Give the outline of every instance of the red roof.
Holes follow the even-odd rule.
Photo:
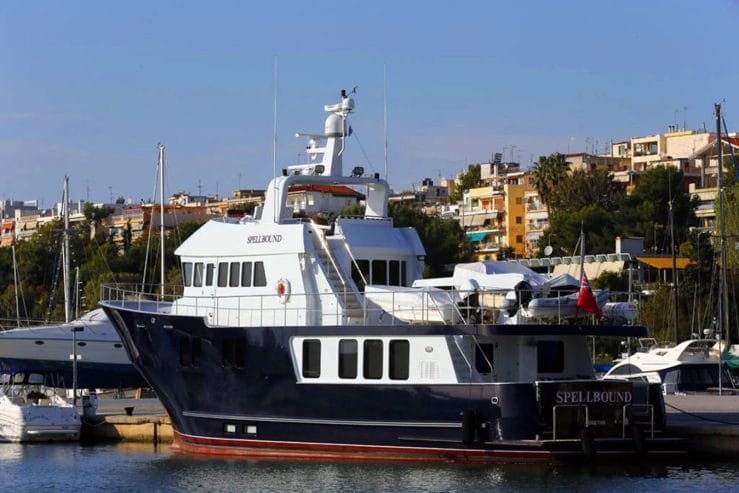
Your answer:
[[[362,194],[346,186],[334,185],[317,185],[313,184],[311,185],[297,185],[289,187],[288,193],[299,193],[313,191],[323,193],[329,193],[336,196],[344,196],[361,197]]]
[[[739,137],[722,137],[722,142],[730,144],[732,147],[739,148]]]
[[[14,223],[10,222],[12,223],[6,223],[2,224],[2,231],[8,231],[12,229],[13,229]]]

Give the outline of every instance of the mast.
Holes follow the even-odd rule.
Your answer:
[[[63,244],[63,282],[64,296],[65,318],[65,323],[69,323],[71,318],[70,280],[70,259],[69,236],[69,179],[66,175],[64,178],[64,188],[62,209],[64,217]]]
[[[671,244],[672,266],[673,290],[673,303],[674,317],[673,338],[676,345],[678,344],[678,320],[679,322],[678,297],[679,293],[676,263],[676,253],[674,233],[674,217],[673,200],[671,186],[671,170],[668,170],[668,185],[669,199],[668,203],[669,209],[669,219]]]
[[[164,147],[161,143],[158,145],[159,151],[159,158],[160,202],[160,256],[161,266],[160,283],[162,296],[164,296],[165,290],[165,248],[164,225],[164,151]]]
[[[715,107],[716,119],[718,163],[719,222],[720,226],[720,257],[719,304],[718,316],[719,340],[719,395],[722,395],[722,380],[721,355],[722,351],[721,340],[725,330],[728,330],[729,324],[728,316],[729,314],[728,295],[727,272],[726,238],[725,229],[725,214],[723,180],[723,149],[721,133],[721,104],[716,102]],[[728,333],[727,335],[727,345],[728,343]]]
[[[12,252],[13,268],[14,280],[15,292],[15,296],[17,327],[20,327],[19,297],[18,289],[19,285],[18,280],[18,275],[17,277],[18,271],[17,264],[15,252],[15,244],[11,245]]]

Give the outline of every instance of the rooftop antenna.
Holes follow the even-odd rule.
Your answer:
[[[278,189],[276,181],[277,163],[277,56],[274,54],[273,61],[273,178],[272,182],[274,185],[275,202],[277,201],[278,195]],[[273,219],[276,223],[279,219],[275,217]],[[276,214],[278,208],[275,208],[274,213]]]
[[[387,115],[387,80],[386,76],[387,72],[386,67],[386,63],[383,66],[383,89],[384,123],[384,159],[385,177],[385,181],[389,180],[388,179],[388,148]]]

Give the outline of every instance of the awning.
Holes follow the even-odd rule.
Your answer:
[[[8,231],[13,229],[14,225],[14,223],[6,223],[2,224],[2,230],[3,232]]]
[[[475,242],[483,240],[486,236],[487,236],[488,232],[468,232],[466,234],[469,240]]]
[[[672,269],[672,258],[670,257],[637,256],[636,260],[649,266],[658,269]],[[677,269],[683,269],[690,263],[690,259],[683,257],[677,257],[675,263]]]

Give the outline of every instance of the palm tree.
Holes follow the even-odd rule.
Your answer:
[[[568,167],[565,155],[559,153],[555,153],[548,156],[540,156],[539,160],[535,165],[533,169],[534,179],[534,184],[543,203],[548,205],[554,191],[566,174]]]

